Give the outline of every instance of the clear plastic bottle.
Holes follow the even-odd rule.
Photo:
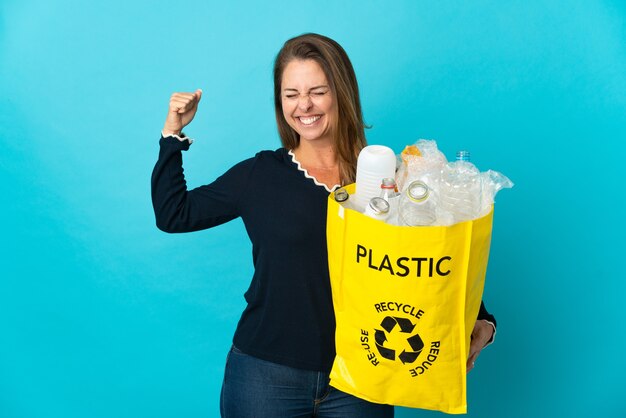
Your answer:
[[[378,220],[385,221],[389,215],[389,211],[390,207],[389,202],[379,197],[373,197],[370,201],[366,208],[364,213],[365,215]]]
[[[418,180],[410,183],[405,192],[401,197],[399,207],[399,220],[402,225],[413,226],[424,226],[433,225],[436,221],[436,205],[434,200],[431,195],[429,187],[423,182]]]
[[[381,184],[380,189],[380,193],[379,197],[383,199],[389,203],[389,214],[387,218],[386,222],[392,224],[398,224],[398,210],[399,194],[397,190],[396,182],[394,178],[383,178]]]
[[[439,209],[451,215],[455,223],[475,219],[478,217],[481,210],[482,188],[482,181],[480,172],[470,161],[470,155],[469,151],[458,151],[455,162],[449,163],[443,168],[439,188]]]

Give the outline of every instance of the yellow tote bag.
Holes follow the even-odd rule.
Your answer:
[[[330,195],[328,203],[327,233],[329,265],[336,322],[336,356],[330,376],[333,387],[372,402],[435,410],[455,414],[466,413],[466,363],[471,333],[480,307],[489,253],[493,212],[482,218],[450,226],[412,227],[389,225],[343,207]],[[355,184],[346,188],[353,195]]]

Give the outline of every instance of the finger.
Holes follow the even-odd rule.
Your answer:
[[[466,371],[468,372],[474,368],[475,364],[476,361],[480,352],[479,351],[474,353],[468,358],[466,365]]]
[[[175,113],[184,112],[184,110],[186,105],[185,103],[175,102],[171,102],[169,108],[171,113]]]
[[[480,351],[483,347],[482,342],[480,338],[473,338],[470,343],[470,347],[469,354],[471,356]]]
[[[178,112],[181,113],[185,113],[191,110],[194,110],[197,106],[197,100],[193,100],[186,103]]]
[[[169,103],[177,107],[184,106],[191,101],[189,99],[181,98],[172,98]]]
[[[196,109],[201,99],[202,93],[202,91],[203,90],[199,89],[194,92],[193,94],[193,98],[189,105],[188,109]]]
[[[467,362],[467,368],[468,371],[472,369],[475,362],[477,358],[481,351],[482,347],[480,343],[477,339],[471,340],[469,354]]]
[[[466,373],[469,373],[475,366],[475,362],[468,359],[466,366]]]
[[[197,108],[202,96],[202,91],[203,90],[199,89],[194,93],[194,96],[193,109]]]
[[[472,354],[469,358],[472,362],[476,362],[476,361],[480,354],[480,350]]]
[[[186,93],[188,92],[176,92],[171,95],[172,100],[173,98],[180,99],[195,99],[196,95],[196,92]]]
[[[178,104],[177,107],[181,107],[179,106],[182,105],[187,108],[190,108],[194,106],[197,101],[198,100],[196,95],[194,94],[174,94],[170,99],[170,103],[174,103]]]
[[[192,100],[184,99],[172,99],[170,102],[170,108],[171,110],[179,113],[183,113],[190,109],[194,107],[196,101]]]

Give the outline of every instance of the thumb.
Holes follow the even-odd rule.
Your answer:
[[[197,102],[200,102],[202,95],[202,89],[197,89],[195,93],[195,94],[197,97]]]

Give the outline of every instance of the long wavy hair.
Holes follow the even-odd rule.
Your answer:
[[[357,81],[353,67],[344,49],[336,41],[318,34],[308,33],[293,38],[286,41],[275,59],[273,75],[274,79],[274,93],[275,113],[278,129],[282,144],[285,148],[293,150],[300,144],[300,138],[296,131],[291,128],[284,117],[282,107],[281,88],[283,72],[287,65],[293,60],[313,60],[318,63],[324,72],[336,103],[337,116],[332,130],[335,150],[338,161],[341,184],[345,185],[355,181],[357,157],[362,148],[366,146],[366,140],[364,130],[365,126],[363,119]]]

